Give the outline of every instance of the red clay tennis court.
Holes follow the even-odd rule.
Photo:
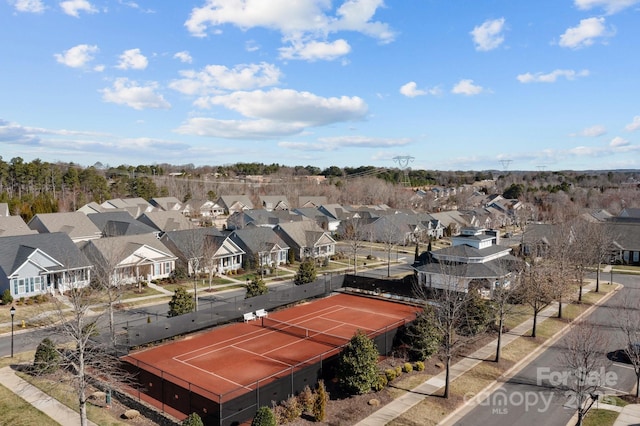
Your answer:
[[[329,297],[267,314],[268,318],[225,326],[187,337],[179,341],[129,354],[123,359],[143,371],[162,379],[160,383],[142,374],[146,381],[140,384],[146,387],[148,395],[186,415],[195,409],[204,410],[205,414],[221,409],[222,405],[248,393],[258,394],[259,388],[266,388],[269,383],[285,378],[292,383],[295,372],[316,364],[335,356],[357,331],[361,330],[372,338],[391,339],[398,328],[413,320],[418,309],[414,306],[382,300],[346,294],[338,294]],[[176,386],[187,390],[190,400],[194,392],[218,406],[202,407],[203,403],[190,401],[187,409],[185,401],[175,402],[182,397],[174,391]],[[149,389],[159,385],[163,391]],[[384,341],[383,346],[390,347],[391,342]]]

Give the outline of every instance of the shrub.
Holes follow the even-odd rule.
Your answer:
[[[398,377],[402,375],[403,370],[402,366],[399,365],[395,367],[396,376]]]
[[[316,422],[322,422],[326,420],[326,410],[329,399],[329,395],[322,380],[318,381],[318,388],[316,392],[316,396],[313,407],[312,413],[314,418]]]
[[[387,379],[388,382],[390,382],[396,379],[397,375],[396,370],[392,368],[389,368],[385,370],[385,375]]]
[[[378,377],[377,381],[374,385],[373,389],[377,392],[385,388],[388,384],[388,380],[385,374],[379,374]]]
[[[53,342],[48,338],[44,338],[38,346],[34,355],[33,370],[36,374],[47,374],[55,372],[60,366],[61,358]]]
[[[11,293],[10,289],[5,289],[5,290],[2,295],[2,304],[5,305],[11,304],[13,301],[13,297],[11,294]]]
[[[424,371],[425,369],[425,365],[423,361],[417,361],[415,364],[415,370],[418,371]]]
[[[35,301],[33,297],[30,297],[26,299],[26,305],[28,306],[33,305]]]
[[[411,363],[407,362],[405,362],[402,367],[404,373],[409,373],[413,371],[413,366]]]
[[[279,405],[280,409],[276,415],[276,419],[278,424],[282,424],[294,421],[301,416],[302,412],[302,408],[298,402],[298,400],[295,396],[291,396]],[[279,414],[280,418],[277,418]]]
[[[181,426],[204,426],[204,424],[200,416],[196,413],[191,413],[187,418],[183,420]]]
[[[315,400],[315,396],[313,391],[307,384],[298,396],[298,400],[301,407],[303,411],[308,412],[312,412],[313,406]]]
[[[277,425],[276,421],[276,417],[273,412],[269,407],[264,406],[259,408],[256,414],[251,423],[251,426],[275,426]]]

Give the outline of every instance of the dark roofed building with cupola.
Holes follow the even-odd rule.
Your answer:
[[[414,265],[420,286],[425,289],[454,289],[458,291],[467,292],[471,289],[477,290],[484,297],[490,297],[497,286],[509,286],[514,276],[519,260],[511,254],[511,248],[499,245],[499,232],[482,228],[467,227],[462,229],[459,235],[452,237],[452,245],[438,250],[428,251],[422,254]]]

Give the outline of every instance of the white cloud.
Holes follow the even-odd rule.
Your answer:
[[[575,5],[582,10],[589,10],[596,7],[601,7],[609,14],[613,14],[618,12],[626,8],[634,5],[640,2],[640,0],[574,0]]]
[[[106,88],[99,91],[103,94],[103,101],[122,105],[126,105],[137,110],[150,108],[159,109],[166,109],[170,108],[170,104],[164,99],[162,95],[156,93],[157,83],[149,83],[143,86],[138,85],[138,83],[125,78],[119,78],[114,83],[112,88]]]
[[[479,26],[476,26],[470,33],[472,36],[476,50],[481,51],[487,51],[492,50],[498,47],[503,43],[504,39],[503,31],[505,22],[505,18],[499,18],[501,19],[488,20]]]
[[[36,13],[40,13],[44,12],[45,8],[44,3],[40,0],[17,0],[13,2],[15,8],[17,12]]]
[[[625,126],[625,130],[629,131],[630,132],[640,129],[640,116],[636,116],[632,119],[634,120],[629,124]]]
[[[629,141],[621,137],[614,137],[610,142],[610,147],[615,148],[623,147],[631,145]]]
[[[182,134],[233,139],[272,139],[290,135],[297,134],[304,130],[304,126],[300,123],[283,123],[271,120],[221,120],[210,118],[199,117],[188,119],[185,123],[175,130],[175,132]]]
[[[99,51],[98,47],[95,45],[80,44],[69,49],[60,54],[54,54],[54,56],[58,62],[72,68],[81,68],[94,59],[94,55]]]
[[[417,84],[413,81],[411,81],[400,87],[400,93],[407,97],[414,97],[426,95],[427,93],[425,90],[417,89]]]
[[[418,89],[417,85],[413,80],[400,87],[399,92],[404,96],[413,98],[414,97],[428,95],[433,95],[437,96],[442,94],[442,91],[440,87],[435,87],[423,89]]]
[[[485,91],[481,86],[475,85],[471,79],[463,79],[458,82],[452,89],[452,93],[456,94],[460,94],[464,95],[469,96],[477,95]]]
[[[595,126],[588,127],[577,133],[574,133],[569,136],[572,136],[597,137],[603,135],[607,132],[605,127],[601,125],[593,125]]]
[[[192,63],[193,59],[188,51],[181,51],[174,54],[173,58],[178,59],[182,62],[185,63]]]
[[[376,138],[361,136],[343,136],[341,137],[321,138],[316,142],[293,142],[283,141],[278,143],[278,146],[292,150],[307,151],[332,151],[344,148],[384,148],[402,146],[410,144],[411,140],[406,138],[394,139]]]
[[[66,14],[75,17],[79,17],[79,12],[81,11],[92,14],[99,12],[89,1],[85,0],[67,0],[59,3],[60,6]]]
[[[184,94],[191,95],[200,95],[197,103],[206,106],[208,95],[221,93],[228,90],[245,90],[276,85],[281,77],[281,71],[275,65],[264,63],[257,64],[239,65],[231,69],[221,65],[209,65],[200,71],[188,70],[179,72],[183,79],[171,81],[169,87]]]
[[[546,74],[540,73],[534,73],[536,74],[528,73],[522,74],[517,76],[518,81],[522,83],[536,83],[534,82],[551,83],[556,82],[559,77],[563,77],[569,80],[573,80],[577,77],[585,77],[589,75],[589,70],[583,70],[577,72],[573,70],[564,70],[558,69]]]
[[[300,0],[293,2],[289,0],[245,0],[239,4],[237,0],[206,0],[203,6],[194,8],[184,25],[192,35],[204,38],[211,27],[214,31],[226,24],[231,24],[243,30],[259,27],[277,31],[281,33],[285,41],[289,42],[293,39],[305,42],[300,45],[306,49],[294,45],[285,49],[282,55],[290,55],[297,59],[303,59],[308,56],[313,59],[333,59],[337,55],[342,55],[348,45],[345,41],[327,42],[326,39],[329,34],[345,31],[358,32],[374,38],[383,43],[394,41],[395,34],[386,23],[373,20],[376,11],[384,5],[383,0],[345,0],[333,13],[331,1],[325,0]]]
[[[344,39],[340,39],[333,42],[315,41],[303,42],[299,40],[291,40],[291,46],[279,48],[280,56],[281,59],[304,60],[312,62],[318,60],[333,60],[346,55],[350,53],[351,49],[350,45]]]
[[[117,68],[125,70],[128,69],[134,69],[141,70],[145,69],[148,65],[148,61],[146,57],[140,53],[140,49],[136,48],[124,51],[119,57],[120,61],[116,67]]]
[[[290,123],[301,123],[305,126],[319,126],[339,122],[363,119],[368,110],[366,103],[360,97],[346,97],[348,96],[326,98],[307,92],[301,92],[293,90],[276,88],[268,91],[257,90],[249,92],[245,91],[230,93],[232,94],[210,97],[208,101],[209,105],[218,105],[237,112],[246,117],[265,119]]]
[[[362,99],[355,97],[325,98],[306,92],[298,92],[293,90],[273,89],[269,91],[235,92],[227,95],[210,97],[207,101],[209,105],[218,105],[241,114],[247,119],[233,120],[221,120],[203,117],[191,118],[174,131],[180,133],[223,138],[244,139],[273,138],[292,135],[301,133],[308,127],[329,125],[335,123],[363,119],[367,112],[367,106]]]
[[[599,37],[610,36],[605,27],[605,18],[601,17],[594,17],[592,18],[582,19],[577,27],[573,27],[566,30],[564,34],[561,35],[559,45],[562,47],[566,47],[576,49],[589,46],[593,44],[595,39]]]

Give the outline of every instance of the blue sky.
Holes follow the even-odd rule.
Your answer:
[[[182,0],[178,1],[34,0],[0,0],[0,154],[5,162],[15,157],[91,165],[98,161],[106,165],[170,164],[219,165],[241,162],[277,163],[287,165],[395,167],[397,157],[412,157],[411,167],[440,170],[537,170],[640,168],[640,0],[295,0]]]

